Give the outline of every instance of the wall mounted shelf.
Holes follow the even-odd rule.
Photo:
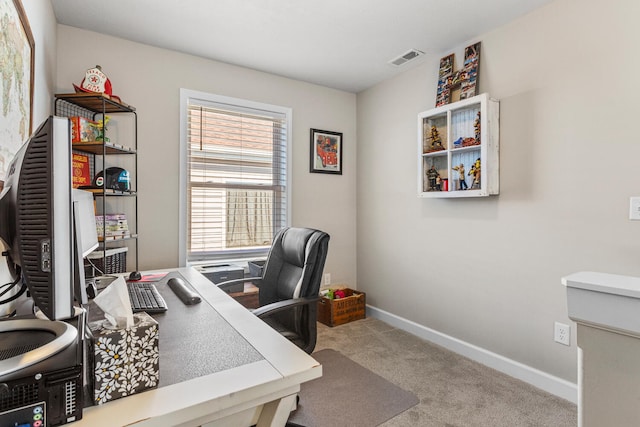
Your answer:
[[[490,98],[486,93],[470,98],[435,108],[418,114],[418,196],[426,198],[480,197],[499,194],[499,102]]]

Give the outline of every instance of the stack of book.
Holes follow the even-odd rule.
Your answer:
[[[97,215],[96,218],[97,233],[100,241],[104,236],[104,239],[109,240],[121,239],[123,238],[130,237],[130,232],[128,227],[126,215],[121,213],[122,214],[115,214]]]

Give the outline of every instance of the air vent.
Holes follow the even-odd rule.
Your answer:
[[[424,54],[424,52],[415,49],[411,49],[402,55],[390,61],[389,60],[389,64],[396,66],[400,66]]]

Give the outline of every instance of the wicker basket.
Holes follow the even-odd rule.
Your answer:
[[[99,274],[91,264],[93,265],[104,274],[122,273],[126,271],[126,262],[128,247],[123,247],[121,248],[108,249],[105,251],[95,251],[88,255],[87,257],[91,262],[85,261],[85,275],[88,277],[94,277]]]

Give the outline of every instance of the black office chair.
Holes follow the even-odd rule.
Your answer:
[[[221,283],[217,285],[224,290],[240,283],[251,281],[259,287],[259,308],[252,311],[255,314],[310,355],[315,348],[317,335],[317,304],[321,282],[330,236],[324,232],[308,228],[283,228],[275,237],[263,270],[262,277],[244,278]]]

